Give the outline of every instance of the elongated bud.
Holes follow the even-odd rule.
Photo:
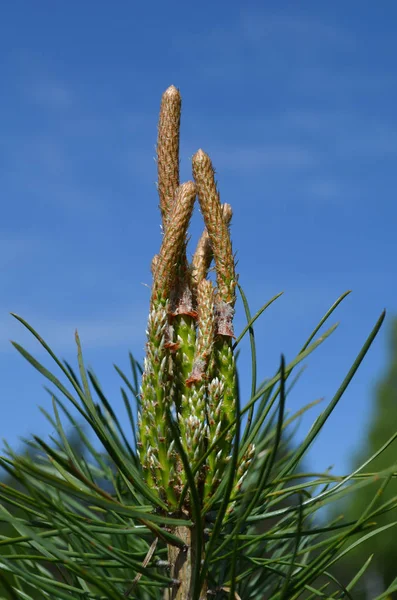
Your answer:
[[[213,258],[213,252],[207,229],[205,228],[198,242],[192,262],[193,277],[193,281],[196,286],[200,283],[200,281],[206,278]],[[232,209],[230,205],[225,202],[222,206],[222,212],[225,223],[229,226],[232,216]]]
[[[201,209],[210,241],[214,257],[217,277],[218,294],[221,301],[228,304],[233,308],[236,298],[235,293],[236,281],[235,266],[230,237],[228,227],[224,220],[218,192],[216,186],[214,170],[210,158],[203,150],[199,150],[193,157],[192,161],[193,171],[193,176],[196,184],[197,192]]]
[[[198,333],[196,343],[195,353],[193,362],[192,371],[186,383],[190,385],[203,379],[208,366],[213,348],[215,333],[214,295],[213,285],[211,281],[204,279],[199,282],[197,293],[197,305],[198,319],[197,317]]]
[[[146,479],[150,485],[157,489],[161,497],[168,500],[171,505],[176,503],[175,488],[170,485],[171,474],[175,461],[168,458],[169,449],[172,439],[167,427],[166,416],[171,404],[173,379],[172,366],[169,354],[165,344],[168,324],[168,302],[163,306],[159,304],[151,309],[148,322],[146,352],[141,388],[141,409],[139,415],[139,433],[138,450]]]
[[[152,297],[152,303],[161,298],[165,299],[169,297],[172,286],[178,275],[178,265],[185,248],[186,234],[193,209],[196,193],[195,184],[191,181],[180,185],[175,194],[175,201],[170,220],[168,226],[165,231],[155,270],[154,277]]]
[[[158,261],[158,256],[156,253],[153,258],[151,264],[151,272],[153,276],[154,276],[156,269],[156,268]]]
[[[158,182],[158,189],[163,227],[163,231],[165,232],[172,210],[176,190],[179,185],[179,148],[181,105],[181,97],[178,89],[174,86],[170,86],[164,93],[162,97],[158,127],[157,156]]]

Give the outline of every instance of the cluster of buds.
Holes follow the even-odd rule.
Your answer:
[[[160,250],[151,263],[153,279],[139,418],[139,450],[141,462],[148,484],[155,489],[171,511],[177,507],[187,482],[186,472],[177,446],[182,447],[187,458],[203,503],[210,499],[218,487],[230,457],[235,431],[233,424],[236,416],[236,370],[233,352],[233,321],[237,280],[229,228],[232,212],[228,204],[221,205],[210,157],[200,149],[192,158],[193,181],[179,184],[179,146],[181,98],[178,90],[172,85],[163,93],[159,120],[157,150],[158,184],[163,237]],[[196,198],[206,225],[190,264],[187,257],[187,233]],[[208,277],[213,260],[216,273],[216,286]],[[188,512],[190,499],[186,493],[184,507]],[[180,444],[175,444],[175,428],[178,433]],[[176,428],[169,426],[172,418]]]

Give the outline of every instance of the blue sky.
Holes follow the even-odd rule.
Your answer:
[[[0,223],[0,371],[2,415],[0,435],[16,446],[20,436],[52,433],[37,405],[50,409],[50,398],[42,388],[43,380],[14,350],[8,340],[15,339],[50,366],[39,346],[9,314],[15,311],[31,323],[62,358],[75,362],[74,331],[78,327],[88,363],[94,367],[115,407],[122,413],[113,361],[127,370],[129,349],[140,359],[143,355],[152,256],[161,242],[154,156],[159,105],[162,92],[172,83],[181,89],[183,101],[181,156],[182,179],[190,179],[190,157],[200,146],[211,155],[216,170],[222,201],[232,204],[234,212],[232,231],[241,282],[254,310],[282,289],[286,294],[266,312],[256,329],[260,379],[275,373],[281,351],[291,360],[323,314],[344,290],[353,290],[331,321],[342,321],[336,333],[307,362],[307,370],[288,401],[291,412],[320,396],[325,401],[304,418],[299,433],[301,437],[335,392],[383,308],[389,310],[385,326],[309,456],[310,467],[319,470],[333,464],[338,472],[348,469],[353,451],[365,445],[365,426],[370,420],[374,383],[385,367],[387,327],[397,308],[396,250],[397,126],[396,35],[397,5],[393,2],[260,2],[201,2],[199,6],[183,2],[34,2],[15,0],[2,8],[0,44],[2,80],[0,162],[2,207]],[[193,246],[203,227],[197,210],[192,225]],[[249,379],[242,375],[243,398],[248,393]],[[241,306],[236,329],[244,326]],[[240,363],[245,373],[247,358]]]

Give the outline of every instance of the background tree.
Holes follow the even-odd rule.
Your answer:
[[[382,447],[397,429],[397,317],[392,321],[388,345],[388,362],[385,372],[376,386],[372,411],[367,430],[364,434],[362,447],[353,460],[355,468]],[[364,562],[370,555],[374,554],[371,564],[366,576],[362,581],[361,591],[357,590],[356,597],[360,600],[372,599],[377,594],[384,591],[397,576],[397,538],[396,531],[393,526],[359,546],[354,554],[349,557],[346,562],[341,563],[341,567],[348,572]],[[375,480],[373,484],[355,492],[349,499],[344,512],[348,518],[355,518],[362,512],[372,499],[378,484]],[[389,468],[396,461],[397,453],[397,444],[394,442],[371,463],[370,470],[376,472]],[[382,502],[390,500],[397,495],[397,479],[392,478],[382,495]],[[379,526],[386,525],[396,520],[395,510],[391,510],[380,516],[376,521]],[[393,592],[388,598],[397,598],[397,592]]]
[[[9,550],[6,544],[2,545],[1,540],[7,540],[11,538],[17,539],[20,535],[13,525],[8,521],[2,520],[0,516],[0,554],[7,554]],[[20,454],[26,461],[34,460],[34,456],[44,457],[43,451],[35,444],[30,440],[24,439]],[[82,442],[81,438],[75,430],[71,429],[67,436],[68,443],[74,452],[79,456],[84,457],[85,451],[85,446]],[[2,486],[10,486],[18,492],[26,493],[24,486],[14,477],[0,468],[0,477]],[[24,518],[26,514],[23,507],[3,500],[3,507],[12,514],[16,518]],[[6,572],[0,580],[0,597],[3,597],[9,588],[7,584],[11,585],[14,579],[12,574]],[[27,586],[27,588],[32,600],[41,600],[43,595],[32,587]],[[56,567],[50,564],[46,564],[47,568],[56,578],[57,574]],[[21,547],[20,551],[28,553],[30,549]],[[43,410],[44,414],[52,421],[50,415]]]

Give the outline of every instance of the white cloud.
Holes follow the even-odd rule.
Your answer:
[[[377,158],[382,159],[390,156],[397,157],[397,132],[394,128],[386,126],[386,124],[376,124],[366,123],[366,127],[357,132],[352,136],[346,136],[341,142],[339,150],[342,157],[350,158],[354,156],[355,160],[368,158],[372,159]]]
[[[315,164],[315,158],[308,148],[301,145],[287,144],[283,145],[279,144],[269,145],[250,145],[227,149],[220,149],[214,148],[212,155],[216,169],[228,169],[244,171],[249,171],[270,168],[292,169],[309,167]]]
[[[177,43],[190,48],[190,59],[195,61],[195,68],[202,76],[220,81],[232,79],[239,83],[246,76],[265,79],[267,71],[273,80],[275,74],[283,79],[283,88],[291,82],[302,71],[307,67],[315,67],[320,64],[323,71],[321,56],[336,53],[340,54],[356,50],[357,41],[354,30],[344,28],[337,22],[316,17],[289,14],[285,11],[273,12],[265,9],[259,10],[243,8],[240,13],[240,18],[221,24],[216,24],[203,32],[178,37]],[[327,62],[327,73],[330,66]]]
[[[10,174],[14,173],[18,176],[22,170],[25,173],[39,174],[45,180],[43,176],[50,177],[58,177],[65,174],[69,163],[63,143],[56,135],[33,135],[25,134],[20,136],[16,135],[11,139],[7,140],[7,159],[10,166],[8,173]]]
[[[57,111],[63,111],[72,108],[74,105],[76,100],[75,93],[68,84],[51,79],[39,79],[26,88],[29,96],[39,105],[44,108]]]
[[[90,318],[76,315],[67,319],[54,319],[39,315],[35,317],[31,315],[27,318],[22,313],[21,315],[43,338],[56,354],[76,349],[74,335],[77,328],[83,348],[102,349],[125,345],[131,347],[139,343],[144,344],[147,315],[142,306],[141,310],[126,311],[118,316],[103,315],[102,317]],[[0,321],[0,352],[10,352],[14,351],[8,339],[14,339],[23,346],[25,342],[34,342],[34,337],[15,319],[2,309]],[[41,346],[37,344],[37,350],[41,350]]]
[[[309,179],[305,187],[309,198],[313,200],[313,204],[325,204],[342,205],[347,201],[351,202],[355,196],[357,191],[356,191],[344,181],[340,181],[340,178],[324,177],[309,178]]]
[[[7,269],[21,263],[21,260],[26,260],[28,256],[31,257],[40,246],[40,241],[32,238],[24,238],[12,237],[8,233],[6,237],[4,234],[0,233],[0,269]],[[4,271],[2,277],[4,282]]]
[[[282,13],[276,14],[269,14],[264,11],[260,11],[253,12],[247,11],[243,13],[241,21],[241,29],[247,41],[256,45],[262,44],[264,40],[275,39],[287,39],[290,44],[303,43],[306,48],[308,41],[337,46],[344,49],[354,47],[355,40],[350,31],[346,31],[339,25],[325,21],[316,17],[300,16]]]
[[[343,70],[330,68],[325,69],[322,65],[314,64],[310,65],[306,64],[299,69],[296,69],[290,74],[296,83],[302,88],[310,88],[322,93],[330,93],[333,97],[336,92],[340,92],[343,96],[344,104],[349,103],[349,93],[354,95],[353,99],[356,103],[358,94],[377,94],[381,89],[386,90],[391,86],[395,86],[395,79],[394,74],[378,73],[380,72],[367,70],[360,72],[357,67],[350,69],[348,67]]]
[[[355,110],[349,111],[322,111],[315,110],[311,111],[289,111],[284,116],[284,126],[289,129],[291,137],[301,136],[310,133],[312,143],[337,159],[352,159],[356,161],[367,158],[382,158],[388,156],[395,156],[397,152],[397,131],[395,127],[383,119],[381,115],[365,116],[358,114]]]

